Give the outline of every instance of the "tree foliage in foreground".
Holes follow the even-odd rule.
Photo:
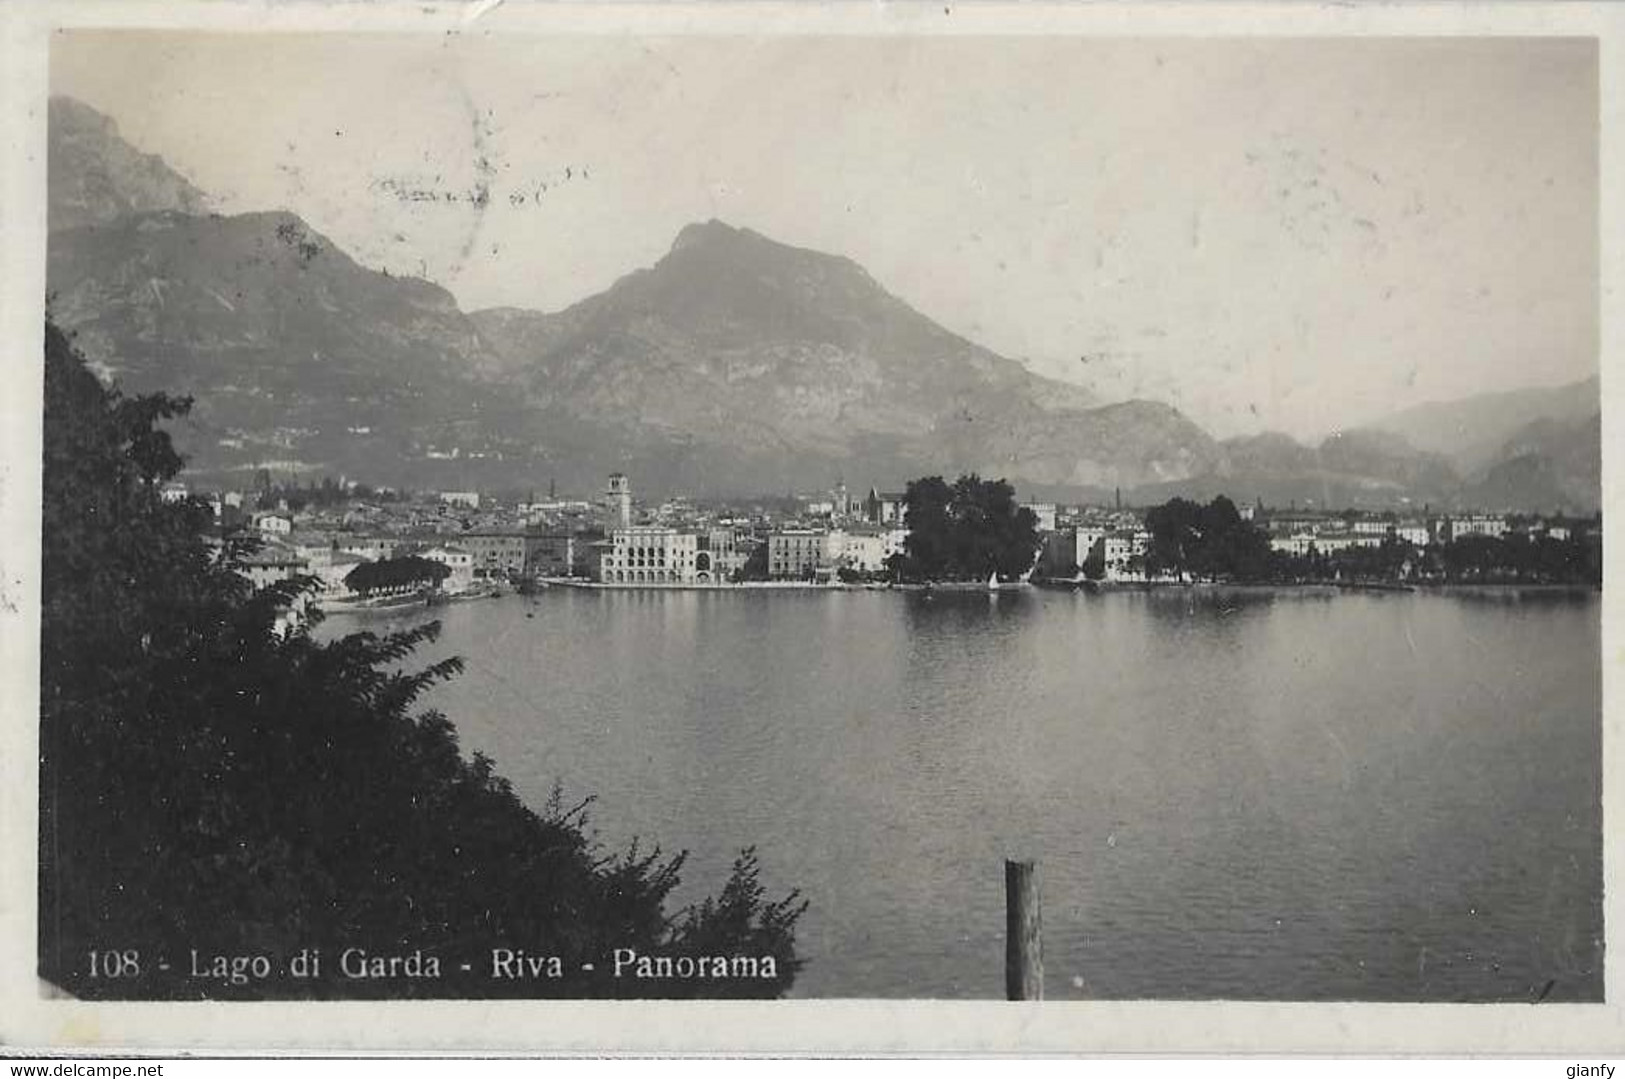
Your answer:
[[[157,491],[182,465],[159,421],[184,413],[190,403],[160,395],[130,398],[102,388],[58,330],[46,327],[41,673],[40,975],[78,995],[89,997],[549,996],[778,995],[798,970],[793,928],[805,905],[794,896],[767,902],[753,852],[745,852],[719,897],[672,915],[666,908],[685,858],[654,852],[607,855],[591,839],[585,804],[568,809],[557,798],[539,814],[526,807],[485,756],[464,757],[444,715],[413,709],[422,693],[461,668],[455,658],[409,670],[413,649],[436,638],[437,625],[381,636],[363,632],[322,644],[304,627],[278,635],[272,621],[311,582],[293,582],[254,592],[230,566],[240,552],[206,542],[206,508],[161,502]],[[774,979],[617,981],[605,959],[618,947],[668,955],[773,956]],[[278,969],[307,947],[323,952],[320,977],[243,981],[191,977],[192,956],[266,956]],[[447,956],[439,979],[347,980],[337,962],[345,947],[376,955]],[[494,947],[562,958],[564,979],[493,980],[489,960]]]

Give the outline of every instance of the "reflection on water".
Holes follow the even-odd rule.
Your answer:
[[[811,961],[796,992],[816,996],[1001,996],[1004,856],[1038,857],[1043,881],[1047,991],[1051,997],[1492,1000],[1577,999],[1601,998],[1600,605],[1594,596],[1182,589],[1138,593],[596,592],[571,590],[440,609],[446,628],[435,654],[462,654],[469,669],[433,701],[458,723],[466,750],[483,749],[534,805],[561,779],[569,791],[599,795],[597,823],[610,846],[640,836],[692,851],[682,899],[716,889],[735,850],[756,843],[777,890],[798,887],[813,901],[800,940]]]

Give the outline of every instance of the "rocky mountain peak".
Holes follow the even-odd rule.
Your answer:
[[[51,230],[103,224],[129,213],[165,211],[194,215],[208,212],[208,201],[203,192],[155,155],[142,153],[122,138],[114,120],[90,106],[67,96],[53,96],[48,103],[48,223]]]

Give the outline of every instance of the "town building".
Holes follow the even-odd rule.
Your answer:
[[[630,528],[632,524],[632,499],[630,482],[627,476],[621,473],[614,473],[609,476],[604,503],[606,532],[618,529],[622,530]]]
[[[482,530],[463,533],[457,539],[458,545],[466,549],[472,557],[473,574],[476,579],[508,579],[522,575],[526,571],[527,549],[525,534],[517,530]]]
[[[1025,508],[1033,512],[1037,521],[1037,529],[1041,532],[1053,532],[1057,526],[1057,506],[1053,503],[1030,502],[1023,504]]]
[[[1357,547],[1380,547],[1383,537],[1378,535],[1357,533],[1350,531],[1323,531],[1315,535],[1313,545],[1321,554],[1329,555]]]
[[[871,528],[842,530],[830,533],[829,558],[837,569],[847,569],[858,573],[875,574],[883,573],[886,568],[886,561],[894,548],[887,532]]]
[[[311,573],[321,582],[322,594],[329,596],[340,596],[348,594],[350,590],[345,578],[358,566],[369,561],[348,551],[331,551],[318,562],[312,562]]]
[[[863,504],[863,515],[870,523],[879,525],[902,524],[905,511],[906,495],[902,493],[883,493],[872,487]]]
[[[715,580],[714,561],[710,553],[699,551],[699,536],[667,526],[642,525],[614,529],[601,553],[599,580],[607,584],[681,584],[710,583]]]
[[[335,548],[334,537],[328,533],[304,529],[294,529],[280,540],[291,548],[297,556],[312,564],[327,559]]]
[[[594,507],[586,500],[551,499],[546,501],[521,502],[516,505],[515,512],[520,518],[535,519],[551,515],[567,515],[578,516],[590,513]]]
[[[772,579],[812,579],[831,570],[833,559],[830,533],[822,530],[806,529],[782,529],[768,535],[768,572]]]
[[[1494,538],[1500,538],[1505,535],[1508,529],[1508,522],[1504,516],[1483,514],[1475,514],[1450,518],[1450,527],[1452,542],[1468,535],[1476,535]]]
[[[844,481],[838,481],[832,492],[831,508],[834,515],[842,517],[861,515],[863,511],[863,505],[861,501],[850,495],[848,488]]]
[[[243,557],[237,565],[237,571],[257,589],[274,583],[308,575],[310,571],[308,563],[289,548],[275,543],[267,543],[259,550]]]
[[[590,577],[595,569],[593,563],[593,543],[604,539],[603,534],[598,532],[547,531],[526,533],[524,537],[524,573],[534,577]]]
[[[1306,532],[1313,534],[1333,527],[1332,521],[1326,514],[1307,511],[1294,511],[1272,514],[1268,522],[1268,528],[1272,533],[1291,534]]]
[[[1272,550],[1285,553],[1295,557],[1307,557],[1315,543],[1315,534],[1306,530],[1290,533],[1275,533],[1270,538],[1270,545]]]
[[[1101,541],[1105,571],[1108,577],[1115,577],[1124,575],[1128,569],[1128,563],[1135,553],[1132,533],[1125,531],[1113,531],[1106,534]]]
[[[418,557],[442,563],[448,567],[450,573],[441,586],[444,591],[453,593],[465,591],[472,587],[474,576],[473,557],[469,551],[461,547],[448,545],[431,547],[414,553]]]
[[[477,492],[467,491],[446,491],[439,494],[441,504],[465,507],[469,509],[478,509],[480,505],[480,496]]]
[[[1396,539],[1409,543],[1418,548],[1427,546],[1431,541],[1430,531],[1425,522],[1412,520],[1398,522],[1394,527],[1393,534]]]
[[[748,553],[740,542],[738,535],[733,528],[724,527],[709,529],[698,534],[697,573],[709,571],[714,581],[726,581],[743,568],[748,558]],[[706,555],[710,565],[706,571],[698,567],[701,555]]]
[[[393,558],[399,542],[395,537],[387,535],[368,535],[350,534],[337,537],[335,541],[339,551],[356,555],[367,561],[385,561]]]
[[[262,534],[287,536],[292,531],[293,523],[290,517],[281,514],[267,512],[256,514],[253,519],[254,527]]]

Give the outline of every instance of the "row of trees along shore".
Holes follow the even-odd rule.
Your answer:
[[[744,851],[719,895],[676,912],[667,908],[685,858],[638,848],[607,854],[590,835],[586,802],[527,807],[484,755],[463,756],[448,718],[414,706],[424,692],[461,669],[455,658],[410,670],[413,649],[436,638],[438,624],[380,636],[362,631],[323,644],[303,625],[277,633],[274,618],[314,584],[297,580],[254,591],[233,568],[248,546],[208,540],[209,510],[191,502],[165,505],[158,491],[183,465],[161,423],[186,413],[189,401],[161,395],[130,397],[102,387],[61,332],[48,323],[45,342],[39,878],[39,974],[75,995],[90,998],[621,996],[773,996],[788,990],[800,966],[793,930],[806,905],[796,895],[767,899],[754,852]],[[607,959],[617,947],[666,956],[771,958],[772,978],[617,980]],[[191,956],[266,956],[278,971],[306,947],[326,955],[319,977],[236,982],[191,977]],[[354,980],[343,977],[336,957],[346,947],[381,955],[444,955],[441,978]],[[491,978],[490,950],[501,946],[562,959],[565,978],[523,981]]]
[[[451,573],[450,567],[443,562],[411,555],[360,563],[344,577],[348,589],[367,597],[389,595],[439,586]]]
[[[1351,547],[1327,553],[1314,550],[1302,555],[1273,549],[1265,532],[1243,517],[1229,498],[1220,495],[1204,506],[1178,497],[1148,510],[1144,522],[1150,537],[1142,562],[1134,567],[1153,577],[1246,583],[1313,583],[1334,581],[1600,585],[1602,570],[1601,546],[1576,533],[1565,539],[1514,534],[1501,537],[1466,535],[1449,542],[1421,547],[1389,535],[1376,546]],[[1099,578],[1103,567],[1097,565],[1079,567],[1087,576]]]
[[[1417,581],[1444,583],[1601,585],[1601,545],[1576,532],[1564,539],[1516,534],[1499,537],[1467,535],[1450,542],[1419,547],[1391,535],[1376,545],[1300,554],[1274,549],[1266,532],[1242,515],[1230,498],[1220,495],[1205,504],[1177,497],[1147,509],[1143,521],[1149,537],[1144,554],[1131,558],[1128,569],[1155,580],[1280,584]],[[924,477],[907,483],[902,520],[908,531],[903,550],[888,560],[885,577],[900,581],[984,581],[992,574],[1009,581],[1032,570],[1040,547],[1037,517],[1018,503],[1010,483],[967,474],[950,484],[940,476]],[[1061,573],[1101,580],[1106,572],[1098,548],[1083,564],[1062,568]],[[753,555],[755,576],[767,576],[765,547]]]

